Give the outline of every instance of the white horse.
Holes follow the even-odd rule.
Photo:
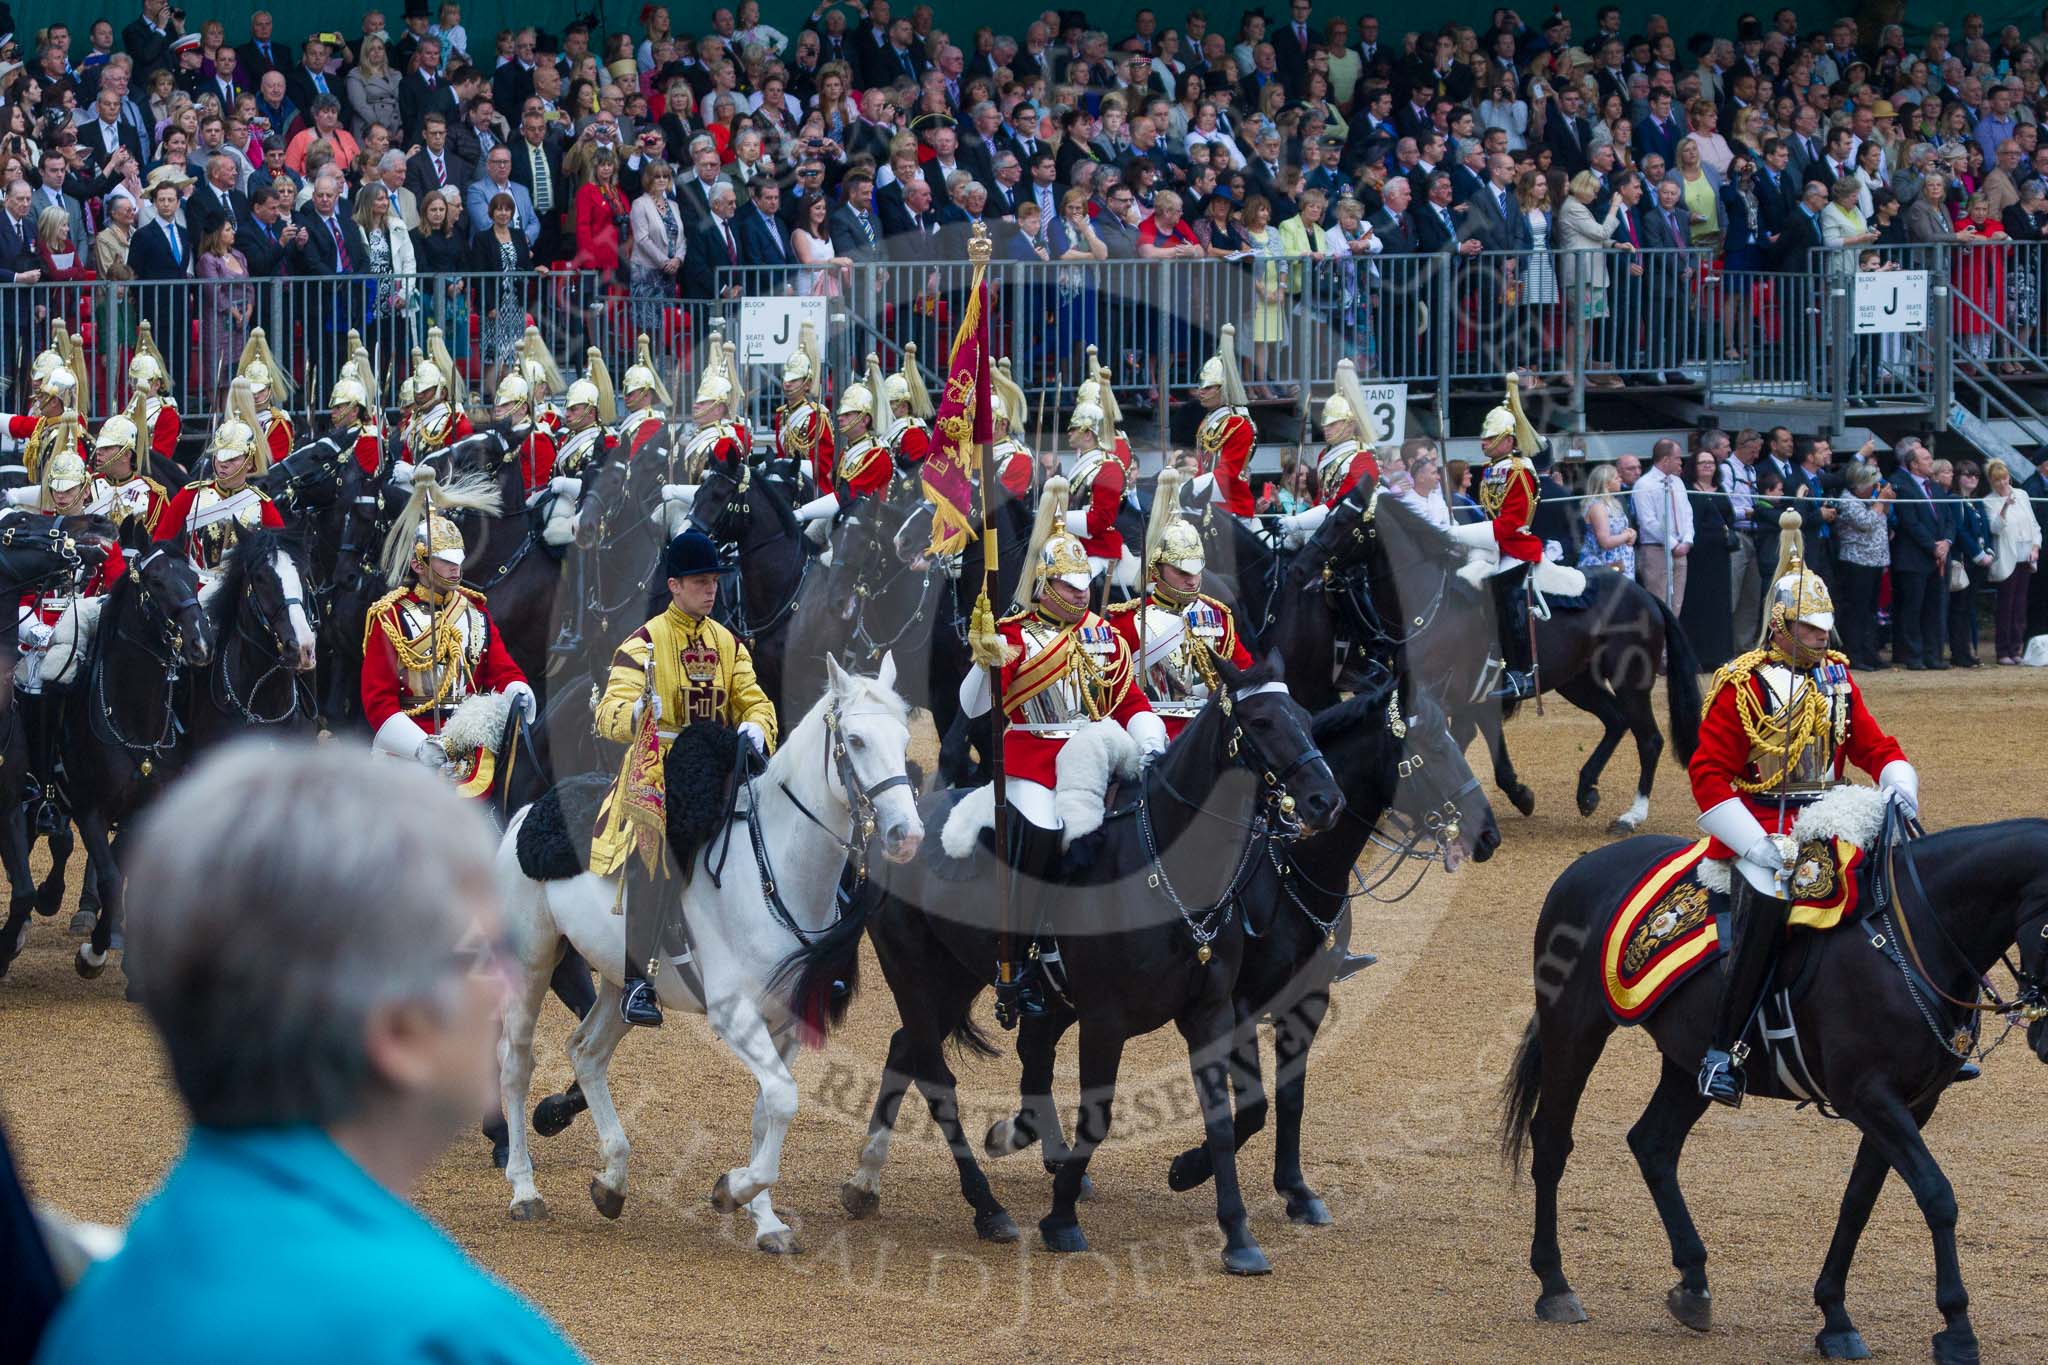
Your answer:
[[[850,674],[828,658],[829,685],[740,799],[760,812],[761,858],[743,821],[705,842],[682,894],[682,910],[705,1000],[697,999],[671,964],[653,980],[664,1009],[701,1012],[759,1082],[749,1160],[718,1177],[711,1199],[724,1212],[745,1204],[754,1219],[759,1249],[783,1253],[799,1250],[794,1234],[770,1206],[786,1133],[800,1096],[790,1065],[801,1042],[791,1002],[768,986],[779,964],[836,919],[836,889],[849,852],[877,836],[890,861],[907,862],[921,845],[922,827],[906,772],[909,706],[894,692],[894,658],[885,655],[875,679]],[[501,1097],[510,1130],[506,1175],[513,1188],[510,1215],[521,1221],[544,1217],[547,1210],[534,1182],[526,1127],[535,1019],[565,945],[570,942],[603,976],[597,1002],[568,1038],[568,1054],[598,1133],[604,1165],[589,1187],[594,1204],[606,1218],[618,1218],[623,1207],[629,1144],[608,1089],[607,1070],[614,1049],[630,1028],[619,1014],[625,951],[623,915],[614,914],[619,884],[588,872],[566,880],[535,882],[521,871],[516,849],[524,808],[504,834],[496,863],[507,937],[522,978],[506,1010],[501,1048]],[[713,857],[722,859],[719,887],[705,869]]]

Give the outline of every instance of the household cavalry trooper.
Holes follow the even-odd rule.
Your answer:
[[[1739,1105],[1744,1092],[1742,1039],[1771,979],[1776,954],[1787,933],[1797,850],[1790,836],[1799,813],[1842,782],[1845,762],[1866,771],[1910,817],[1918,814],[1919,777],[1898,742],[1883,729],[1868,708],[1843,654],[1827,649],[1835,616],[1826,583],[1803,565],[1799,515],[1788,509],[1781,519],[1780,563],[1789,567],[1771,586],[1761,646],[1721,666],[1708,689],[1697,749],[1687,768],[1710,858],[1733,860],[1731,912],[1722,924],[1729,960],[1711,1041],[1697,1078],[1701,1094],[1722,1104]]]
[[[1080,541],[1089,560],[1092,576],[1106,582],[1131,556],[1117,521],[1132,479],[1132,468],[1117,451],[1117,435],[1107,411],[1090,395],[1079,400],[1068,418],[1068,439],[1076,458],[1067,482],[1068,502],[1063,523],[1065,530]],[[1109,390],[1105,381],[1095,392],[1106,395]]]
[[[464,796],[488,796],[494,783],[496,762],[491,748],[441,734],[464,701],[475,694],[503,693],[532,724],[538,713],[532,686],[505,647],[482,593],[460,584],[465,546],[451,513],[482,504],[441,487],[432,466],[417,470],[406,505],[395,524],[384,569],[387,581],[401,585],[370,607],[362,645],[361,700],[376,752],[417,761],[447,776]]]
[[[212,475],[180,488],[155,528],[158,541],[176,541],[202,576],[215,577],[244,531],[259,526],[283,528],[283,519],[268,495],[249,481],[268,470],[266,451],[247,422],[230,417],[217,427],[208,451]],[[231,382],[231,411],[248,403],[246,388],[238,400],[232,395],[236,386],[247,386],[239,377]]]
[[[1488,413],[1481,427],[1480,446],[1487,463],[1479,489],[1479,502],[1490,520],[1483,524],[1453,527],[1452,534],[1474,551],[1474,559],[1458,572],[1471,582],[1486,578],[1492,591],[1500,654],[1494,667],[1500,682],[1491,695],[1498,700],[1521,700],[1535,695],[1534,661],[1528,617],[1527,579],[1533,567],[1543,560],[1543,543],[1530,529],[1539,498],[1538,475],[1550,461],[1549,443],[1540,440],[1522,410],[1518,377],[1510,373],[1503,403]]]
[[[624,373],[620,394],[626,411],[617,428],[617,435],[629,461],[652,443],[658,454],[667,451],[668,411],[674,403],[654,364],[650,339],[644,332],[638,336],[636,360]]]
[[[1322,495],[1319,505],[1279,517],[1276,524],[1287,545],[1297,548],[1313,536],[1332,508],[1362,482],[1369,491],[1378,481],[1379,471],[1373,447],[1375,434],[1353,362],[1347,358],[1339,362],[1333,390],[1322,409],[1321,426],[1326,444],[1317,460],[1317,476]]]
[[[523,427],[525,434],[515,456],[520,461],[523,490],[529,499],[546,487],[553,476],[558,456],[556,432],[540,421],[538,407],[544,401],[539,387],[540,381],[529,362],[524,362],[502,374],[493,396],[492,416],[495,421],[513,423],[516,430]]]
[[[991,376],[991,458],[997,480],[1008,500],[1029,509],[1035,472],[1035,456],[1022,442],[1021,436],[1028,426],[1030,411],[1027,399],[1012,375],[1009,358],[1004,356]]]
[[[142,426],[152,453],[175,463],[183,419],[171,392],[167,368],[153,341],[147,320],[137,322],[137,336],[128,374],[132,391],[144,399]]]
[[[289,380],[271,353],[263,327],[252,328],[238,363],[238,375],[248,381],[254,408],[259,420],[255,428],[266,446],[269,460],[274,464],[283,461],[294,449],[294,429],[289,416],[276,400],[289,395]]]
[[[886,401],[886,387],[876,354],[868,354],[865,380],[848,385],[837,406],[838,449],[832,473],[832,486],[798,509],[796,515],[811,543],[822,546],[829,537],[832,519],[842,507],[863,496],[883,496],[889,491],[894,471],[889,446],[877,436],[880,406]]]
[[[797,345],[782,371],[783,402],[776,410],[774,422],[776,457],[800,470],[815,494],[832,490],[835,446],[831,415],[818,396],[823,384],[823,368],[814,327],[808,322],[802,324]]]
[[[542,536],[545,543],[559,548],[573,541],[583,493],[619,442],[609,423],[616,419],[616,403],[608,370],[597,348],[591,347],[586,358],[587,374],[570,384],[565,406],[565,421],[547,490],[553,495]]]
[[[1206,556],[1198,528],[1178,513],[1179,471],[1163,469],[1156,487],[1146,546],[1146,596],[1111,605],[1106,615],[1139,665],[1139,680],[1152,709],[1163,721],[1169,741],[1177,736],[1217,691],[1219,680],[1214,661],[1221,657],[1240,669],[1249,669],[1254,661],[1240,638],[1230,606],[1202,592]]]
[[[383,431],[370,396],[374,378],[366,382],[355,360],[345,362],[330,392],[329,407],[329,430],[336,439],[348,443],[356,464],[366,476],[375,477],[384,460]]]
[[[752,454],[752,433],[746,424],[735,417],[746,403],[733,364],[733,345],[720,342],[708,346],[710,356],[692,400],[693,429],[684,443],[682,481],[691,488],[701,483],[714,464],[736,477]]]
[[[672,539],[664,553],[664,571],[670,602],[664,611],[628,636],[616,651],[596,713],[596,729],[603,738],[631,746],[646,739],[646,726],[653,725],[663,759],[680,728],[706,720],[732,726],[762,757],[772,752],[777,740],[775,709],[757,681],[750,653],[727,628],[712,619],[720,571],[717,549],[707,535],[693,528]],[[667,914],[678,897],[644,885],[625,893],[625,988],[619,1009],[627,1023],[657,1027],[663,1020],[652,981],[659,975]],[[590,849],[589,870],[602,876],[625,876],[636,851],[636,833],[621,800],[633,763],[629,761],[600,810]],[[657,761],[642,768],[639,780],[659,783],[663,767]]]
[[[415,361],[412,377],[413,389],[412,412],[401,434],[400,458],[406,463],[417,466],[474,433],[468,415],[454,399],[455,369],[437,326],[430,329],[426,354]]]
[[[914,343],[906,343],[902,349],[902,359],[898,372],[887,377],[884,390],[888,412],[885,438],[895,478],[903,483],[908,496],[921,496],[920,469],[932,448],[931,422],[935,409],[917,364],[917,349]]]
[[[133,415],[116,414],[105,421],[94,441],[92,466],[96,481],[86,511],[105,516],[120,524],[136,518],[153,541],[169,508],[170,498],[164,486],[140,471],[142,445],[139,424]],[[138,400],[134,410],[139,413],[144,405]]]
[[[1138,684],[1132,656],[1118,630],[1089,608],[1092,571],[1081,541],[1063,528],[1069,491],[1065,479],[1055,476],[1043,488],[1019,592],[1020,610],[970,640],[978,666],[970,669],[959,690],[962,709],[972,719],[991,709],[990,667],[999,666],[999,697],[1007,721],[1002,744],[1005,794],[1010,816],[1006,862],[1020,891],[1056,885],[1060,878],[1062,821],[1056,802],[1062,751],[1082,728],[1103,718],[1118,721],[1147,757],[1165,750],[1166,729]],[[1007,1022],[1045,1010],[1029,961],[997,963],[997,1017]],[[1015,924],[1034,924],[1038,915],[1013,894]]]
[[[32,412],[25,414],[0,414],[0,427],[6,435],[23,443],[21,466],[32,487],[40,483],[42,468],[54,454],[67,449],[82,456],[85,451],[81,425],[76,412],[77,379],[72,371],[60,364],[43,365],[41,375],[31,375],[35,386]]]
[[[1204,363],[1194,395],[1207,412],[1198,429],[1196,441],[1203,472],[1190,486],[1190,493],[1205,503],[1213,503],[1251,529],[1258,529],[1257,508],[1245,473],[1256,443],[1256,430],[1251,418],[1237,359],[1233,324],[1222,325],[1217,353]]]

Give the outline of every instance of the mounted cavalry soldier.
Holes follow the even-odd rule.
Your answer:
[[[135,517],[153,541],[170,505],[170,496],[161,484],[139,471],[142,446],[139,426],[134,417],[116,414],[104,422],[94,442],[93,469],[96,480],[86,511],[108,517],[120,525]]]
[[[776,409],[774,425],[777,458],[797,467],[819,493],[832,489],[835,447],[831,415],[817,395],[822,390],[823,368],[813,324],[802,324],[797,347],[785,364],[782,375],[783,403]]]
[[[195,568],[205,577],[216,577],[244,530],[262,526],[283,529],[283,519],[268,495],[248,481],[268,469],[265,451],[248,424],[230,418],[217,427],[208,453],[213,475],[179,489],[156,527],[157,540],[177,542]]]
[[[615,654],[596,714],[596,731],[605,739],[633,746],[651,715],[663,758],[681,728],[703,720],[732,726],[763,756],[772,752],[778,735],[774,707],[757,682],[750,653],[728,629],[711,618],[720,570],[716,547],[703,532],[692,529],[672,539],[664,553],[664,570],[671,603],[666,610],[627,637]],[[658,1026],[663,1020],[650,979],[658,973],[660,949],[673,896],[645,887],[625,897],[625,987],[620,1014],[631,1025]],[[605,877],[624,876],[635,852],[636,831],[626,811],[625,788],[635,765],[629,760],[600,811],[590,849],[588,870]],[[658,762],[647,764],[639,780],[660,782],[662,766]]]
[[[67,449],[83,457],[85,451],[81,426],[76,413],[77,378],[68,368],[56,364],[45,369],[37,380],[32,413],[19,415],[0,414],[0,424],[7,436],[23,442],[22,466],[31,488],[40,482],[43,467],[54,454]]]
[[[1147,596],[1110,606],[1108,618],[1139,665],[1139,681],[1153,711],[1161,717],[1169,740],[1176,738],[1220,686],[1214,660],[1221,657],[1242,670],[1255,663],[1239,636],[1230,606],[1202,592],[1205,554],[1199,529],[1178,514],[1179,473],[1171,469],[1162,471],[1155,493],[1146,546]]]
[[[254,426],[267,448],[271,463],[283,462],[295,446],[295,436],[291,419],[275,399],[289,396],[289,379],[272,355],[263,329],[259,326],[251,330],[238,364],[238,376],[247,380],[258,421]]]
[[[412,411],[400,435],[400,460],[415,466],[440,454],[450,446],[474,434],[470,419],[454,399],[455,369],[437,327],[430,330],[427,355],[415,364],[412,379],[413,388]]]
[[[692,400],[693,429],[684,444],[682,480],[687,487],[701,484],[707,472],[715,465],[736,477],[752,455],[751,430],[734,415],[744,408],[745,397],[738,384],[730,342],[709,346],[710,357]]]
[[[330,432],[345,442],[351,432],[355,433],[349,447],[357,465],[366,476],[375,477],[384,460],[383,431],[369,394],[371,386],[357,370],[355,360],[345,363],[330,392]]]
[[[1063,528],[1068,487],[1057,475],[1043,489],[1019,594],[1023,609],[994,624],[993,633],[972,639],[977,663],[959,687],[963,713],[973,719],[991,710],[990,664],[1000,662],[1000,700],[1005,714],[1002,763],[1010,822],[1006,861],[1018,885],[1049,887],[1059,882],[1064,822],[1055,793],[1063,787],[1089,786],[1098,802],[1107,773],[1062,774],[1062,756],[1070,741],[1093,721],[1117,721],[1147,757],[1165,750],[1166,728],[1150,706],[1122,634],[1089,608],[1091,565],[1080,540]],[[998,963],[998,1009],[1011,1015],[1042,1013],[1044,1004],[1027,969]]]
[[[796,511],[797,520],[804,525],[806,537],[815,545],[823,545],[830,534],[832,517],[859,497],[885,495],[892,484],[894,469],[888,445],[877,437],[879,408],[886,399],[886,387],[876,355],[869,353],[865,380],[848,385],[837,406],[838,449],[832,473],[833,484]]]
[[[134,354],[127,370],[132,391],[145,401],[141,427],[147,434],[149,447],[154,454],[175,464],[183,419],[171,394],[167,370],[150,334],[148,321],[138,321]]]
[[[1132,467],[1118,456],[1114,442],[1116,434],[1104,407],[1085,399],[1077,403],[1068,420],[1068,437],[1076,459],[1067,483],[1069,504],[1062,523],[1066,532],[1082,544],[1094,579],[1105,579],[1116,573],[1129,553],[1117,522],[1132,475]]]
[[[540,488],[553,495],[542,540],[554,548],[568,545],[574,538],[582,494],[619,442],[609,425],[617,417],[610,377],[599,352],[593,346],[587,356],[587,374],[569,386],[564,427],[550,477]]]
[[[1326,444],[1317,460],[1317,478],[1323,495],[1319,505],[1279,517],[1276,523],[1288,546],[1297,548],[1313,536],[1331,510],[1361,482],[1370,490],[1378,481],[1379,471],[1373,447],[1375,435],[1354,365],[1348,358],[1339,362],[1333,389],[1322,410],[1321,425]]]
[[[536,404],[539,400],[531,379],[523,367],[506,371],[494,391],[493,420],[526,426],[526,434],[515,456],[520,462],[523,488],[530,498],[537,490],[547,488],[558,460],[555,434],[539,421]]]
[[[1488,463],[1479,488],[1479,500],[1490,521],[1482,525],[1453,527],[1452,534],[1473,550],[1473,560],[1460,573],[1474,583],[1485,576],[1492,591],[1500,655],[1500,682],[1491,695],[1496,700],[1520,700],[1535,696],[1534,661],[1528,616],[1528,578],[1532,567],[1543,562],[1543,543],[1530,529],[1539,497],[1538,476],[1550,463],[1550,445],[1539,438],[1523,412],[1518,381],[1510,374],[1504,402],[1487,413],[1480,436],[1481,450]]]
[[[931,423],[935,409],[917,364],[915,343],[905,343],[899,371],[887,377],[884,387],[889,414],[886,438],[895,478],[908,484],[912,494],[919,494],[920,468],[932,449]]]
[[[1023,503],[1028,513],[1035,474],[1035,459],[1032,452],[1022,443],[1021,436],[1028,424],[1030,409],[1022,389],[1012,377],[1008,358],[1004,357],[991,377],[991,458],[998,482],[1010,501]]]
[[[617,435],[629,461],[652,442],[658,442],[657,450],[666,451],[668,426],[667,410],[673,406],[673,400],[654,365],[650,338],[644,333],[639,335],[635,363],[626,369],[620,393],[626,411],[617,428]]]
[[[430,467],[418,472],[410,497],[386,542],[386,582],[410,580],[375,603],[368,612],[362,649],[361,700],[376,752],[417,761],[447,776],[465,796],[487,796],[496,776],[495,759],[489,747],[462,742],[449,724],[465,700],[481,694],[502,693],[531,725],[538,714],[534,691],[506,648],[481,593],[461,585],[464,540],[450,513],[474,505],[465,495],[442,488]],[[451,752],[446,739],[458,739],[459,752]]]
[[[1790,567],[1771,587],[1763,646],[1720,667],[1709,690],[1689,779],[1700,810],[1699,827],[1710,839],[1706,857],[1734,861],[1733,902],[1723,930],[1733,934],[1714,1032],[1698,1076],[1700,1094],[1723,1104],[1739,1105],[1745,1092],[1737,1046],[1761,1000],[1791,917],[1790,882],[1798,851],[1789,837],[1800,811],[1841,783],[1845,762],[1864,770],[1912,817],[1918,812],[1918,776],[1899,745],[1875,720],[1849,670],[1846,656],[1826,648],[1835,617],[1827,584],[1803,565],[1798,513],[1787,511],[1782,520],[1781,562]]]
[[[1206,362],[1199,376],[1195,397],[1208,412],[1197,431],[1197,446],[1205,472],[1191,484],[1191,492],[1201,499],[1220,501],[1223,510],[1251,529],[1257,529],[1257,509],[1245,472],[1257,439],[1237,361],[1234,326],[1226,323],[1221,329],[1218,352]]]

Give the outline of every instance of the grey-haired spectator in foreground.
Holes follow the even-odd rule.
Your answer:
[[[369,1360],[571,1362],[580,1357],[534,1309],[487,1275],[406,1200],[449,1143],[497,1105],[497,1046],[506,979],[492,866],[496,838],[480,808],[416,765],[381,759],[356,746],[264,746],[251,742],[218,752],[169,791],[139,828],[130,884],[149,889],[130,909],[134,980],[194,1124],[188,1147],[130,1226],[123,1250],[88,1273],[57,1315],[37,1359],[79,1365],[147,1358],[159,1365],[265,1360],[357,1365]]]

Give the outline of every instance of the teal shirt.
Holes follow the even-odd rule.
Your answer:
[[[583,1358],[534,1308],[476,1266],[446,1235],[374,1180],[318,1128],[293,1127],[242,1131],[194,1129],[187,1150],[132,1221],[123,1250],[89,1272],[62,1304],[36,1358],[51,1365],[146,1361],[154,1365],[220,1365],[224,1362],[290,1361],[297,1365],[377,1365],[382,1362],[495,1363],[578,1362]]]

